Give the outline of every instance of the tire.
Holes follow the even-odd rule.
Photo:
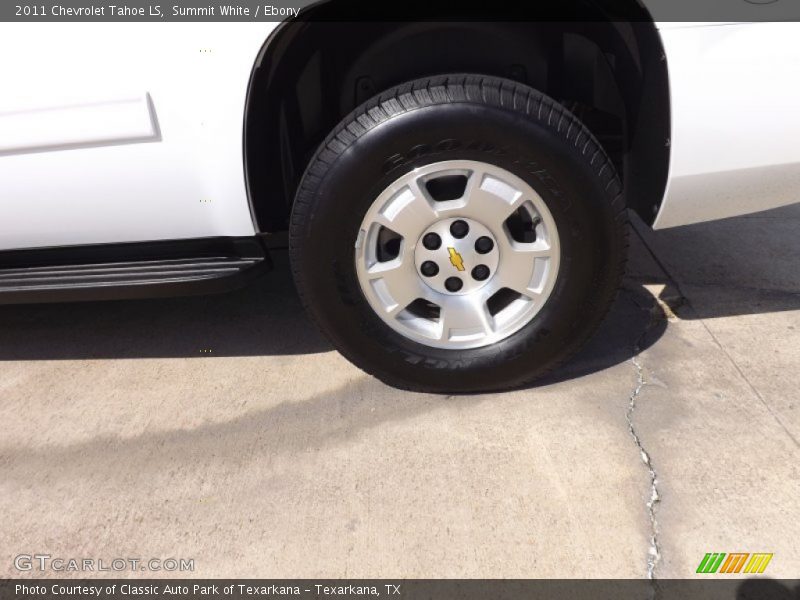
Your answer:
[[[551,98],[524,85],[499,78],[474,75],[448,75],[417,80],[392,88],[365,103],[342,121],[319,147],[302,178],[292,211],[289,243],[293,277],[305,308],[332,344],[351,362],[391,386],[409,390],[442,393],[489,392],[521,387],[554,370],[582,347],[604,318],[620,285],[627,253],[627,215],[616,171],[600,144],[577,118]],[[395,322],[375,311],[371,288],[359,279],[364,270],[356,256],[363,242],[362,227],[377,198],[398,181],[439,165],[468,165],[480,164],[534,191],[557,234],[559,248],[545,261],[559,261],[546,301],[536,309],[535,315],[503,338],[477,347],[450,347],[451,340],[461,340],[450,330],[440,334],[441,348],[400,332],[409,320]],[[422,252],[419,241],[403,237],[402,252]],[[446,299],[439,310],[442,318],[458,300]],[[441,269],[459,266],[451,253],[451,265],[442,257]],[[519,296],[520,306],[529,311],[528,296]],[[537,222],[528,225],[535,238]],[[515,243],[498,238],[496,244]]]

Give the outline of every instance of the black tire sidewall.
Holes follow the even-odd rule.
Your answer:
[[[474,391],[512,387],[530,379],[533,374],[546,372],[583,343],[587,328],[594,329],[617,286],[611,268],[620,262],[623,249],[608,195],[590,157],[555,129],[511,111],[483,104],[454,103],[423,107],[393,117],[356,138],[313,182],[301,185],[298,198],[309,206],[292,250],[295,271],[305,301],[319,325],[346,357],[388,382],[402,386],[414,381],[420,388]],[[420,166],[448,160],[475,160],[502,167],[526,181],[545,201],[557,225],[561,252],[558,280],[546,304],[531,322],[507,339],[485,347],[467,350],[449,350],[420,345],[389,328],[373,311],[360,289],[355,266],[355,243],[364,215],[378,195],[398,178]]]

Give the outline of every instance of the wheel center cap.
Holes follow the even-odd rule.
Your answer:
[[[440,293],[450,295],[462,295],[471,293],[483,287],[492,277],[498,268],[499,254],[495,237],[488,228],[473,219],[456,217],[441,220],[435,223],[422,234],[415,248],[415,262],[417,271],[422,280],[431,288]]]

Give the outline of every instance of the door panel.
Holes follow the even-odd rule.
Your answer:
[[[206,237],[253,235],[254,229],[248,205],[243,172],[242,123],[248,82],[256,54],[276,23],[5,23],[0,26],[0,80],[3,84],[0,94],[0,249]]]

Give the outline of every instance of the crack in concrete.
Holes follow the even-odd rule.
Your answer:
[[[661,322],[675,318],[673,310],[682,305],[686,301],[677,287],[667,285],[663,299],[653,295],[648,298],[652,301],[649,306],[643,305],[633,296],[634,305],[649,315],[649,322],[633,344],[631,363],[635,367],[636,383],[630,394],[625,416],[629,433],[635,444],[649,477],[649,498],[646,505],[650,528],[650,535],[647,556],[646,578],[652,582],[650,600],[660,597],[660,592],[656,580],[656,570],[662,556],[657,517],[657,506],[661,500],[659,489],[659,480],[650,454],[646,449],[635,425],[634,416],[637,406],[637,401],[648,383],[645,374],[645,369],[639,358],[648,336]]]
[[[658,478],[649,453],[645,448],[634,424],[634,413],[636,409],[637,401],[643,389],[647,384],[643,367],[635,355],[631,360],[636,370],[637,382],[630,396],[626,416],[629,432],[639,452],[642,461],[648,471],[650,482],[650,496],[646,505],[650,524],[650,545],[648,549],[647,564],[647,579],[652,580],[656,579],[656,569],[661,557],[661,553],[656,508],[661,498],[658,487]],[[640,351],[637,346],[634,352]]]

